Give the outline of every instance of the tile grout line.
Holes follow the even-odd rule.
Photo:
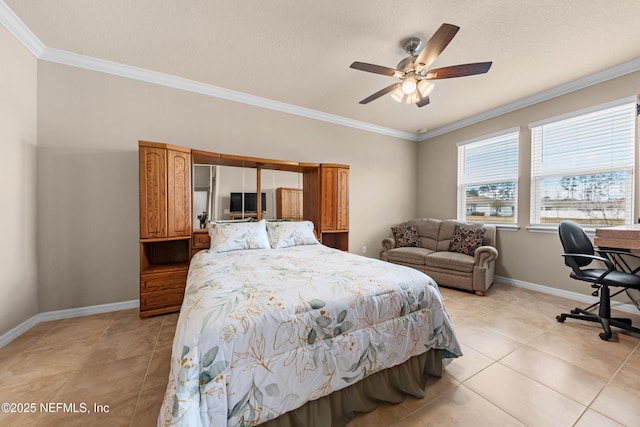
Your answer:
[[[53,395],[51,399],[55,402],[55,401],[61,401],[56,399],[64,388],[64,387],[77,372],[81,370],[91,353],[89,350],[87,353],[87,358],[82,363],[78,363],[73,371],[70,371],[61,385],[58,389]],[[111,321],[104,329],[100,335],[96,340],[92,346],[96,346],[101,337],[105,334],[107,329],[110,327],[114,320]],[[40,339],[42,339],[54,330],[58,328],[62,322],[59,323]],[[37,419],[32,425],[37,425]],[[38,342],[39,340],[35,341]]]
[[[151,356],[148,363],[142,383],[141,383],[139,392],[136,401],[129,425],[130,427],[134,427],[133,423],[144,388],[151,365],[155,352],[156,348],[157,348],[161,333],[167,319],[168,318],[164,317],[155,340],[153,348],[151,351]]]
[[[63,321],[59,321],[54,327],[50,328],[49,329],[46,333],[34,341],[34,342],[21,352],[21,354],[23,354],[31,350],[36,344],[47,336],[52,333],[52,331],[56,330],[62,322]],[[41,323],[38,323],[31,328],[27,331],[24,332],[26,333],[39,325]]]
[[[502,408],[484,396],[480,394],[471,388],[472,387],[466,386],[463,382],[459,385],[464,385],[466,389],[473,393],[486,402],[500,411],[508,415],[515,420],[519,422],[526,427],[527,423],[522,420],[515,415],[507,411],[506,409]],[[496,363],[498,363],[497,360]]]
[[[631,350],[625,359],[616,370],[610,377],[606,383],[591,401],[581,416],[576,422],[580,420],[586,411],[590,409],[602,416],[615,422],[618,423],[618,421],[614,419],[607,415],[601,413],[591,408],[591,407],[604,390],[609,386],[615,377],[619,372],[622,368],[632,356],[636,350],[640,349],[640,343],[637,343],[635,347]]]
[[[584,409],[573,424],[574,426],[589,409],[592,402],[586,405],[576,400],[571,396],[569,396],[562,392],[548,385],[543,383],[537,379],[527,374],[509,366],[501,363],[498,361],[495,363],[500,363],[500,365],[513,371],[516,373],[521,375],[528,379],[533,381],[544,387],[561,395],[573,401],[579,405],[584,407]],[[574,365],[548,353],[544,352],[544,353],[549,355],[561,361],[568,363],[579,368],[579,366]],[[522,345],[534,350],[543,352],[542,350],[532,347],[527,344]],[[505,358],[503,357],[501,360]]]

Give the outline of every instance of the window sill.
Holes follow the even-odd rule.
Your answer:
[[[492,224],[495,225],[497,230],[502,231],[519,231],[521,227],[519,225],[515,224]]]
[[[549,233],[558,234],[558,225],[553,225],[530,225],[526,227],[529,232],[538,233]],[[589,235],[595,235],[595,230],[599,227],[589,226],[582,226],[583,230]]]
[[[537,233],[557,233],[558,231],[558,226],[556,225],[530,225],[526,227],[527,231]]]

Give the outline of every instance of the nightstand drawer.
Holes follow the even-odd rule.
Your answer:
[[[206,233],[194,233],[192,246],[193,248],[204,249],[209,249],[210,247],[210,236]]]
[[[167,290],[172,289],[179,289],[183,291],[185,286],[188,270],[171,272],[164,273],[142,274],[140,277],[140,292],[150,292]]]
[[[184,289],[172,290],[148,293],[140,294],[140,311],[142,311],[174,306],[179,306],[182,304],[184,293]]]

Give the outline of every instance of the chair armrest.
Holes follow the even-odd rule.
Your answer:
[[[611,260],[605,257],[598,256],[594,255],[590,255],[578,253],[563,253],[561,256],[571,258],[585,258],[599,261],[603,262],[606,266],[607,270],[598,280],[602,279],[605,276],[616,269],[615,266]]]
[[[474,264],[478,266],[484,267],[488,266],[491,262],[495,261],[498,256],[498,252],[496,248],[492,246],[482,246],[477,248],[474,254]]]
[[[395,239],[393,238],[386,238],[382,240],[383,250],[380,254],[380,259],[384,261],[388,261],[388,254],[391,249],[395,248]]]
[[[576,258],[584,258],[601,261],[608,265],[610,265],[613,269],[613,264],[608,258],[600,256],[595,255],[591,255],[580,253],[563,253],[562,255],[563,257]]]
[[[383,239],[382,243],[384,250],[384,252],[388,252],[390,250],[395,248],[395,239],[393,238],[387,238]]]

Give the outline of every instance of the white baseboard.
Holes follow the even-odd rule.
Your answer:
[[[39,313],[39,322],[64,319],[89,315],[129,309],[139,307],[139,300],[130,300],[121,302],[75,308],[55,311]]]
[[[41,322],[47,321],[64,319],[108,312],[117,311],[139,307],[139,300],[132,300],[122,302],[98,305],[61,310],[40,313],[23,322],[7,332],[0,337],[0,349],[22,334]]]
[[[583,303],[590,304],[596,303],[600,300],[594,296],[559,289],[532,283],[504,277],[500,276],[495,276],[495,281],[505,284],[523,288],[531,290],[564,298],[575,300]],[[633,304],[624,303],[612,300],[610,308],[632,314],[639,314],[640,312]]]
[[[35,315],[7,332],[0,337],[0,348],[5,346],[23,333],[27,331],[39,323],[38,316],[40,315]]]

